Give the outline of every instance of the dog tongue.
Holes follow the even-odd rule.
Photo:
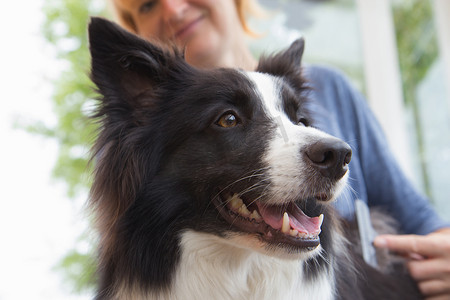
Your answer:
[[[305,214],[298,206],[294,204],[290,204],[286,211],[283,206],[267,206],[256,201],[260,214],[266,223],[274,229],[281,230],[283,221],[283,216],[284,212],[287,212],[289,216],[289,223],[292,229],[294,229],[300,232],[312,235],[320,234],[321,221],[319,217],[310,217]]]

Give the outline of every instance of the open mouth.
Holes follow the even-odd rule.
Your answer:
[[[250,200],[236,194],[226,193],[220,195],[214,202],[222,217],[234,227],[244,232],[257,234],[263,241],[280,246],[284,245],[307,250],[314,250],[320,243],[319,235],[321,231],[321,226],[323,222],[323,214],[313,217],[306,215],[300,207],[294,203],[290,203],[283,205],[268,205],[256,200]]]

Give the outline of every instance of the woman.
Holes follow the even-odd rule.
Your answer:
[[[364,200],[371,206],[383,206],[399,221],[403,231],[410,234],[396,236],[388,235],[376,237],[375,246],[397,251],[411,258],[408,265],[411,275],[416,279],[423,294],[429,299],[450,299],[450,225],[439,218],[429,205],[428,201],[415,190],[403,174],[389,151],[386,141],[377,122],[359,93],[354,90],[338,72],[322,67],[306,67],[304,73],[313,86],[311,109],[317,122],[317,127],[350,143],[354,152],[350,167],[351,171],[350,183],[353,193],[344,194],[335,204],[342,216],[350,218],[354,215],[354,199],[358,198]],[[120,25],[144,38],[167,45],[174,45],[185,50],[186,61],[199,68],[228,67],[254,70],[258,64],[246,44],[246,35],[251,33],[246,24],[246,16],[257,8],[256,3],[250,0],[110,0]]]
[[[237,67],[249,70],[256,68],[256,62],[245,42],[245,30],[244,9],[248,8],[247,1],[179,1],[175,0],[169,1],[112,0],[119,23],[129,30],[145,38],[164,43],[172,43],[181,48],[185,47],[187,61],[192,65],[203,68],[222,67]],[[236,13],[235,2],[239,5],[240,14]]]

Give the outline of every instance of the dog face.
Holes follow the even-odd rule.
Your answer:
[[[226,186],[213,201],[223,218],[239,230],[227,237],[235,240],[236,245],[244,246],[273,256],[306,260],[318,254],[321,249],[319,245],[322,222],[327,208],[325,202],[332,201],[340,192],[346,183],[347,167],[351,157],[351,151],[348,145],[341,141],[309,126],[309,118],[304,106],[305,100],[300,96],[304,94],[301,78],[297,72],[286,72],[281,76],[274,76],[270,73],[248,72],[244,74],[250,81],[257,95],[258,103],[262,103],[262,118],[255,123],[263,130],[263,134],[257,134],[257,140],[263,140],[264,144],[259,150],[256,161],[249,165],[249,171],[239,177],[231,177],[237,180]],[[302,40],[298,42],[274,60],[285,60],[289,58],[289,51],[293,52],[294,57],[300,57],[303,49]],[[288,80],[299,80],[297,86]],[[291,62],[299,66],[299,60]],[[263,62],[259,68],[266,68]],[[252,137],[254,133],[245,133]]]
[[[95,150],[97,165],[92,194],[92,204],[98,213],[104,261],[114,260],[114,268],[127,269],[130,264],[149,264],[148,268],[142,267],[143,276],[163,280],[167,263],[176,265],[180,236],[187,230],[205,232],[223,238],[224,242],[279,257],[307,259],[320,251],[319,243],[326,247],[326,231],[334,225],[322,217],[327,209],[324,203],[333,199],[345,183],[351,151],[347,144],[312,127],[305,105],[306,84],[302,78],[300,64],[303,51],[303,40],[295,41],[290,48],[274,56],[261,59],[256,73],[230,69],[198,70],[188,65],[177,51],[165,51],[124,31],[108,21],[94,18],[89,28],[92,59],[92,78],[102,96],[97,115],[101,127]]]

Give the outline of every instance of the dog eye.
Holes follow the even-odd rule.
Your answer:
[[[307,126],[305,127],[309,126],[309,121],[304,117],[300,117],[298,121],[298,124],[296,125],[303,126]]]
[[[232,112],[227,112],[220,117],[216,123],[219,126],[226,128],[228,128],[236,126],[238,123],[238,119],[235,114],[231,113]]]

